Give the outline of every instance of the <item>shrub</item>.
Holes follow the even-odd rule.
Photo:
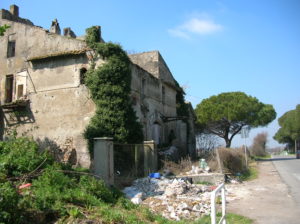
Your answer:
[[[163,165],[162,172],[165,170],[167,170],[174,174],[178,175],[181,173],[187,172],[191,170],[193,164],[197,166],[199,164],[198,160],[197,162],[193,162],[190,157],[184,157],[186,158],[181,158],[178,162],[178,163],[168,160],[164,160],[162,161]]]
[[[103,181],[102,180],[98,180],[93,177],[87,176],[81,176],[80,179],[79,186],[81,191],[85,192],[85,194],[93,195],[95,197],[99,200],[104,201],[102,202],[113,204],[111,203],[116,203],[117,199],[111,190],[107,188],[107,187]]]
[[[19,221],[19,216],[16,216],[18,201],[20,197],[20,196],[10,182],[6,182],[4,183],[0,183],[0,223],[18,223]]]
[[[255,138],[253,139],[253,143],[251,147],[251,155],[254,156],[258,156],[262,157],[267,155],[266,148],[268,134],[266,132],[262,132],[262,133],[257,134]]]
[[[108,205],[114,205],[123,195],[119,190],[108,188],[102,180],[96,179],[86,172],[79,172],[84,169],[73,169],[67,164],[61,164],[56,162],[45,152],[39,153],[38,145],[31,139],[22,137],[12,139],[6,142],[0,142],[0,222],[9,223],[39,223],[52,222],[58,218],[70,215],[77,216],[77,211],[76,207],[88,208],[90,206],[101,206],[104,202]],[[16,188],[25,182],[33,184],[30,187],[17,192]],[[119,202],[129,209],[130,205],[126,202]]]
[[[44,168],[47,164],[51,164],[53,161],[51,157],[47,155],[47,152],[39,153],[38,151],[38,147],[37,143],[28,138],[22,137],[20,138],[14,139],[4,142],[0,142],[0,173],[7,177],[15,177],[32,171],[39,167],[40,168]]]
[[[245,162],[245,156],[243,150],[244,149],[238,149],[224,148],[220,148],[218,149],[217,149],[219,154],[221,165],[223,169],[223,171],[232,173],[233,174],[244,172],[247,170],[247,166]]]

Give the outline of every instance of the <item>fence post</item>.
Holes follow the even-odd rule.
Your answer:
[[[216,150],[215,148],[217,159],[218,164],[221,174],[223,174],[223,170],[220,158],[219,152],[218,151],[218,147]]]
[[[114,161],[113,142],[113,138],[103,137],[101,138],[94,138],[94,171],[96,175],[102,177],[105,182],[110,185],[114,185]]]
[[[157,155],[157,151],[155,143],[155,141],[153,140],[149,141],[144,141],[144,150],[146,157],[145,155],[145,160],[144,162],[148,167],[145,166],[145,174],[148,175],[149,169],[152,173],[153,172],[157,171],[158,167]],[[146,150],[145,147],[146,146],[151,150]],[[147,159],[147,163],[146,161]]]
[[[216,194],[214,190],[212,193],[211,191],[211,215],[210,213],[211,217],[211,224],[216,224],[216,212],[215,199],[216,195],[214,194]]]
[[[138,176],[139,172],[140,157],[140,153],[138,145],[136,145],[134,146],[135,156],[135,175]]]
[[[218,224],[223,223],[221,224],[226,224],[226,205],[225,188],[225,184],[223,183],[219,185],[215,190],[211,192],[211,224],[216,224],[216,200],[217,194],[220,190],[221,191],[222,209],[222,216]]]
[[[221,191],[222,203],[222,218],[224,215],[224,218],[222,224],[226,224],[226,198],[225,187],[223,187]]]

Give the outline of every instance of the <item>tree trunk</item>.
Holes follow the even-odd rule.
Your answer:
[[[228,127],[225,132],[224,139],[226,143],[226,148],[230,148],[231,144],[231,142],[232,138],[229,138],[229,127]]]
[[[226,148],[230,148],[231,144],[231,140],[229,139],[225,139],[226,144]]]

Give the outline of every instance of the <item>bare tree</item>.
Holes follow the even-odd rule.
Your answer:
[[[267,132],[263,132],[258,134],[257,134],[253,141],[252,145],[250,149],[251,149],[251,154],[255,156],[265,156],[267,154],[266,150],[266,146],[267,142],[268,134]]]
[[[220,142],[220,138],[217,136],[213,134],[202,133],[198,133],[196,137],[196,145],[197,151],[211,151],[221,146]]]

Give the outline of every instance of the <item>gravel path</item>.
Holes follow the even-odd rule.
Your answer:
[[[245,216],[255,220],[255,224],[300,224],[300,212],[295,202],[289,193],[287,185],[283,183],[276,169],[271,161],[262,161],[258,163],[259,173],[259,177],[252,181],[245,182],[241,184],[231,184],[227,185],[228,192],[228,196],[227,198],[229,202],[227,206],[227,211]]]

